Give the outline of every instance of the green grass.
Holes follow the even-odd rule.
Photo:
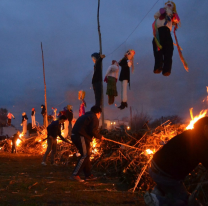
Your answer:
[[[61,165],[57,167],[49,165],[43,166],[40,164],[42,160],[42,156],[36,156],[24,154],[17,154],[3,153],[0,153],[0,206],[53,206],[58,205],[62,206],[75,205],[92,205],[90,206],[99,205],[107,205],[111,206],[118,205],[124,206],[133,205],[145,205],[141,196],[141,194],[135,193],[129,193],[126,191],[119,191],[119,185],[116,179],[99,179],[96,181],[83,183],[79,183],[69,180],[69,177],[74,167],[72,163],[67,166]]]

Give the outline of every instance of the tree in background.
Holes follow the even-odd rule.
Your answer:
[[[5,126],[7,122],[7,116],[8,110],[5,108],[0,108],[0,127]]]
[[[169,121],[173,124],[181,124],[182,122],[182,118],[177,115],[170,115],[168,116],[161,116],[161,117],[154,120],[150,123],[150,127],[153,128],[155,128],[159,126],[169,120],[171,120]]]

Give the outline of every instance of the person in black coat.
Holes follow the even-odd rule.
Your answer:
[[[95,105],[101,107],[102,101],[102,61],[104,57],[105,59],[105,55],[98,53],[93,53],[91,56],[92,59],[94,63],[94,72],[92,80],[92,83],[95,96]]]
[[[42,108],[41,113],[43,117],[43,125],[46,126],[46,118],[47,118],[45,105],[42,104],[41,107]]]
[[[69,122],[68,129],[68,136],[71,137],[72,125],[73,116],[72,105],[67,105],[66,116]]]
[[[135,53],[135,51],[133,50],[128,50],[125,54],[123,60],[122,58],[119,62],[119,66],[121,66],[121,70],[119,78],[119,81],[121,81],[121,104],[118,108],[122,110],[123,109],[126,107],[128,107],[127,100],[127,90],[128,82],[130,87],[130,68],[132,68],[132,74],[134,71],[134,65],[133,61]]]
[[[79,151],[81,155],[81,156],[77,163],[70,179],[73,180],[81,182],[85,181],[79,177],[80,172],[83,171],[85,175],[85,180],[92,180],[97,179],[91,173],[91,165],[90,161],[91,149],[90,141],[91,142],[93,137],[99,139],[103,140],[105,138],[99,133],[98,129],[99,125],[99,119],[102,111],[100,107],[96,106],[93,106],[90,112],[87,112],[83,115],[78,118],[72,130],[72,134],[71,139]]]
[[[160,203],[157,205],[180,205],[188,205],[189,196],[190,196],[182,182],[189,173],[191,173],[197,166],[200,162],[207,170],[208,168],[208,117],[204,117],[197,121],[194,125],[194,129],[185,131],[169,140],[161,149],[154,154],[149,171],[151,178],[155,181],[156,185],[154,189],[151,193],[147,192],[144,197],[147,205],[155,205],[150,203],[154,201]],[[170,200],[170,196],[172,199]]]

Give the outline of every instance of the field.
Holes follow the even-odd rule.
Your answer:
[[[118,206],[138,205],[142,206],[145,205],[141,194],[127,192],[125,186],[121,185],[117,178],[108,178],[101,174],[93,173],[100,178],[96,181],[87,182],[83,183],[79,183],[69,180],[70,175],[75,164],[70,162],[68,166],[63,165],[55,166],[51,166],[49,163],[46,167],[41,165],[42,156],[29,155],[25,154],[15,154],[0,152],[0,206],[53,206],[58,205],[62,206],[75,205],[120,205]]]

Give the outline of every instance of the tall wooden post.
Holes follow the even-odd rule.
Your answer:
[[[97,16],[98,32],[99,38],[100,54],[102,54],[102,42],[100,29],[99,16],[100,0],[98,0],[98,5]],[[101,103],[102,115],[101,114],[102,121],[102,129],[104,129],[104,102],[103,87],[103,81],[102,81],[101,90],[102,104]],[[103,62],[101,65],[101,73],[102,74]],[[102,75],[101,76],[103,80],[103,75]]]
[[[43,70],[44,84],[44,92],[45,102],[46,114],[44,118],[45,118],[46,125],[44,126],[47,127],[48,125],[48,120],[47,116],[48,118],[47,111],[47,103],[46,88],[45,74],[44,61],[43,50],[42,45],[42,41],[41,43],[42,57],[43,66]]]

